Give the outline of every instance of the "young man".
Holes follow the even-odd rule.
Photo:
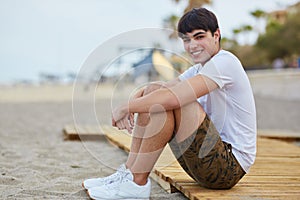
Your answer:
[[[221,49],[220,44],[221,35],[215,15],[205,8],[191,10],[180,19],[178,26],[178,31],[183,41],[185,49],[196,64],[190,68],[174,80],[164,84],[153,83],[138,92],[128,103],[113,110],[112,124],[120,129],[126,129],[133,134],[131,150],[126,164],[120,166],[116,173],[108,177],[84,180],[83,185],[92,199],[120,199],[133,198],[146,199],[150,197],[151,184],[148,176],[163,149],[168,143],[183,169],[196,181],[204,187],[216,189],[227,189],[233,187],[249,170],[250,166],[254,163],[256,152],[256,110],[251,87],[247,76],[240,62],[233,54]],[[133,113],[139,114],[133,129]]]

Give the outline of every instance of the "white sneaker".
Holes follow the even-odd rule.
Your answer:
[[[95,187],[88,189],[88,195],[89,195],[91,199],[98,200],[111,199],[115,200],[120,199],[149,199],[151,190],[151,182],[149,178],[148,179],[146,184],[142,186],[141,186],[137,184],[133,181],[133,174],[127,169],[124,173],[123,172],[120,180],[111,183],[103,185],[99,187]]]
[[[120,179],[120,174],[126,170],[126,168],[125,164],[121,164],[115,173],[109,176],[101,178],[93,178],[85,180],[82,184],[82,185],[85,189],[89,189],[94,187],[98,187],[103,185],[111,183]]]

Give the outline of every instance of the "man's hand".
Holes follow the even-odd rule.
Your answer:
[[[124,106],[120,106],[116,108],[112,111],[112,125],[115,126],[116,126],[117,122],[118,122],[124,118],[128,113]]]
[[[112,126],[114,126],[118,128],[119,130],[128,129],[126,130],[130,133],[132,133],[132,132],[134,125],[134,114],[132,113],[128,113],[126,109],[124,107],[120,106],[113,110],[112,115]]]
[[[126,116],[128,117],[125,117],[122,119],[114,123],[116,124],[114,126],[118,128],[120,130],[126,129],[131,135],[134,125],[133,118],[133,114],[129,114],[129,115]]]
[[[125,110],[121,108],[123,107],[121,106],[113,110],[112,115],[112,126],[118,127],[119,130],[127,129],[129,133],[133,133],[132,132],[134,125],[134,113],[129,113]],[[142,88],[136,92],[131,98],[130,96],[130,100],[133,100],[142,97],[144,92],[144,88]]]
[[[132,133],[132,131],[134,127],[134,113],[129,113],[127,104],[122,106],[120,106],[114,109],[112,113],[112,126],[114,126],[121,130],[126,129],[127,129],[129,133]],[[132,101],[144,96],[145,90],[145,86],[144,88],[140,88],[133,96],[131,96],[129,101]],[[163,88],[165,87],[169,87],[175,85],[181,81],[177,78],[172,81],[166,82],[168,83],[162,82],[161,82],[157,85],[159,85]]]

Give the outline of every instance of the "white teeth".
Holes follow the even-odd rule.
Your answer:
[[[201,53],[202,51],[201,49],[200,51],[192,52],[191,54],[193,55],[197,55]]]

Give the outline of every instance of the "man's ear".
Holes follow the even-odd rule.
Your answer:
[[[214,36],[214,38],[216,42],[218,42],[221,35],[220,33],[220,29],[219,28],[215,31]]]

